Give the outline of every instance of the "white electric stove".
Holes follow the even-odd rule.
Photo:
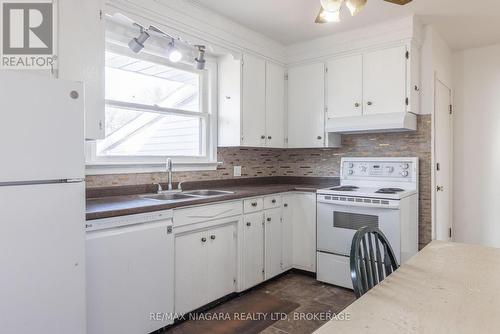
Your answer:
[[[337,187],[318,190],[317,195],[317,280],[340,286],[352,288],[352,284],[350,276],[349,259],[352,238],[357,230],[365,226],[371,226],[378,227],[387,237],[396,255],[399,264],[404,262],[418,251],[418,158],[341,158],[341,184]]]

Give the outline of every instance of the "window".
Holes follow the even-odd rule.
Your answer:
[[[170,64],[166,59],[143,52],[137,55],[127,51],[117,52],[113,49],[106,51],[105,84],[105,139],[92,143],[88,149],[88,165],[130,165],[141,166],[163,164],[167,157],[173,158],[174,164],[213,164],[216,154],[214,121],[210,109],[210,83],[213,72],[209,66],[206,71],[195,71],[190,64]]]

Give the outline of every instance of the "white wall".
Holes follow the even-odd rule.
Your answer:
[[[475,243],[492,246],[500,247],[500,102],[500,44],[488,47],[466,50],[454,54],[455,115],[454,132],[454,208],[453,219],[455,240],[460,242]]]

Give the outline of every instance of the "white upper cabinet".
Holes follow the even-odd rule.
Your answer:
[[[285,132],[285,84],[285,70],[283,66],[268,62],[266,66],[266,142],[268,147],[280,148],[284,148]]]
[[[363,113],[368,115],[372,114],[393,113],[397,113],[406,112],[407,84],[407,71],[406,46],[400,46],[367,53],[363,55],[363,90],[364,100]]]
[[[62,79],[81,81],[85,84],[85,120],[86,128],[85,139],[101,139],[105,137],[104,126],[104,67],[105,45],[104,4],[104,0],[65,0],[58,2],[59,11],[58,20],[58,77]]]
[[[324,147],[325,143],[325,67],[323,63],[316,63],[296,67],[292,67],[288,71],[288,148],[305,148]]]
[[[284,146],[284,108],[285,103],[284,68],[278,65],[257,57],[244,54],[242,60],[235,59],[230,55],[219,58],[219,146],[273,147],[279,148]]]
[[[363,75],[362,71],[363,67],[363,58],[361,54],[356,56],[344,57],[332,60],[327,63],[328,72],[327,77],[327,94],[328,118],[341,117],[358,116],[362,115],[363,91]]]
[[[249,55],[244,55],[243,60],[242,93],[242,146],[259,147],[265,146],[266,142],[266,64],[265,60]]]

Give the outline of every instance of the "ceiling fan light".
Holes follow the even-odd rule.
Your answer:
[[[324,10],[330,12],[336,12],[340,11],[340,9],[344,0],[320,0],[321,5]]]
[[[346,3],[346,5],[349,10],[351,14],[351,16],[353,16],[357,14],[363,9],[367,2],[367,0],[347,0]]]

